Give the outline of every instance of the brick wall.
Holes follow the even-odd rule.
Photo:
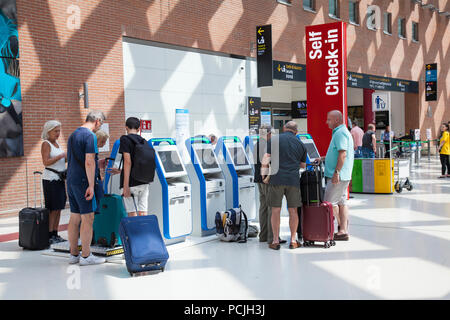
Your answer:
[[[326,23],[337,21],[328,17],[328,0],[316,0],[316,14],[304,11],[300,0],[294,0],[292,7],[279,4],[274,0],[113,0],[17,0],[19,31],[25,158],[0,159],[0,212],[17,209],[24,206],[26,201],[26,172],[28,172],[29,192],[33,198],[32,171],[43,169],[40,158],[40,134],[42,126],[47,120],[56,119],[62,122],[62,135],[59,140],[65,149],[68,135],[82,123],[87,113],[78,94],[84,82],[89,84],[90,108],[105,111],[112,135],[111,143],[123,133],[124,111],[122,49],[122,36],[126,36],[190,47],[255,57],[255,25],[272,24],[273,34],[273,59],[305,64],[305,25]],[[415,5],[410,1],[360,0],[360,26],[348,25],[348,70],[363,73],[420,81],[420,94],[405,96],[407,121],[419,124],[423,132],[430,126],[435,134],[442,119],[450,120],[449,100],[450,28],[449,19]],[[378,5],[382,11],[389,10],[392,14],[392,36],[385,35],[382,30],[374,31],[366,29],[366,11],[369,4]],[[437,62],[439,70],[439,101],[425,104],[424,89],[424,63]],[[397,35],[397,19],[402,16],[407,18],[407,40],[400,40]],[[411,40],[411,21],[419,21],[419,44]],[[78,7],[80,15],[80,28],[73,30],[69,26]],[[348,1],[341,1],[341,18],[348,22]],[[448,1],[430,1],[450,12]],[[425,114],[429,104],[433,109],[433,118],[427,118]]]

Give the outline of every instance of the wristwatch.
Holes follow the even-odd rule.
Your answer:
[[[335,172],[338,176],[340,172],[340,171],[336,169],[335,168]]]

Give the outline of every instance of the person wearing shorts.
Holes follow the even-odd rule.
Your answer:
[[[68,169],[67,172],[67,188],[71,212],[68,228],[69,241],[70,245],[70,254],[69,263],[72,264],[78,263],[82,266],[100,264],[105,262],[104,258],[94,256],[90,251],[90,245],[92,240],[94,215],[97,205],[94,191],[95,187],[98,167],[96,154],[98,153],[97,142],[95,132],[99,130],[105,118],[104,114],[99,111],[92,111],[87,115],[85,123],[73,132],[69,138],[67,146]],[[78,238],[81,238],[82,252],[81,256],[78,247]]]
[[[290,121],[284,125],[284,132],[277,136],[272,136],[272,139],[268,142],[267,151],[262,160],[261,173],[264,183],[269,185],[268,191],[269,195],[268,206],[272,208],[272,215],[271,220],[273,237],[273,241],[269,245],[269,249],[280,250],[280,244],[279,231],[280,227],[280,216],[283,197],[286,197],[289,215],[289,223],[291,234],[289,249],[295,249],[301,246],[300,242],[296,239],[299,220],[298,215],[298,207],[302,206],[300,188],[300,181],[299,168],[306,168],[306,149],[302,142],[296,136],[298,129],[297,125],[294,121]],[[264,178],[269,174],[269,179]]]
[[[126,126],[127,135],[122,136],[120,139],[120,147],[118,152],[122,154],[123,164],[123,170],[121,170],[120,185],[120,191],[122,192],[124,201],[125,208],[129,216],[142,216],[147,215],[148,207],[149,183],[143,183],[134,179],[131,174],[131,171],[133,167],[134,160],[134,153],[136,144],[146,140],[139,135],[140,122],[139,118],[131,117],[126,120],[125,128]]]
[[[348,188],[351,178],[354,159],[354,148],[352,136],[343,122],[343,117],[341,112],[337,110],[333,110],[327,114],[327,123],[329,128],[333,130],[332,138],[325,159],[325,175],[327,182],[324,197],[324,201],[330,202],[333,206],[333,212],[338,222],[339,228],[338,233],[334,234],[334,240],[341,240],[345,241],[349,240],[348,229],[348,217],[347,194]]]

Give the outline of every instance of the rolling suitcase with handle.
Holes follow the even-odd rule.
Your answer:
[[[309,193],[307,188],[306,192],[307,196],[307,203],[302,206],[301,222],[302,230],[302,234],[305,246],[313,245],[316,242],[324,242],[324,248],[328,248],[335,245],[334,236],[334,222],[333,207],[330,202],[321,201],[311,202]],[[314,171],[316,175],[317,194],[320,194],[319,189],[321,182],[318,172],[322,168],[319,166],[314,166]]]
[[[93,226],[93,231],[92,244],[113,248],[123,244],[119,235],[119,226],[122,218],[127,217],[128,215],[125,209],[122,196],[106,192],[100,200],[99,207],[99,212],[95,214]],[[112,179],[110,179],[109,191],[111,192]],[[114,160],[109,158],[108,158],[108,160]]]
[[[41,207],[37,208],[36,198],[37,200],[36,189],[36,175],[42,175],[42,172],[36,171],[34,173],[35,191],[35,208],[29,207],[28,200],[28,195],[27,196],[27,208],[22,209],[19,213],[19,246],[24,249],[33,250],[41,250],[49,248],[49,209],[43,208],[42,201],[42,192],[40,193]],[[27,194],[28,194],[28,188],[27,189]]]
[[[165,266],[169,257],[167,249],[159,229],[158,220],[155,215],[149,215],[147,216],[127,217],[122,219],[119,228],[119,234],[122,239],[127,269],[131,276],[137,273],[158,270],[164,271]]]

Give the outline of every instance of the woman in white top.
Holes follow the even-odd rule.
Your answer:
[[[57,172],[64,172],[66,169],[66,154],[57,142],[61,132],[61,123],[54,120],[52,120],[45,123],[42,133],[42,139],[44,140],[41,147],[42,160],[45,167],[43,174],[43,189],[45,201],[45,207],[50,211],[49,218],[49,234],[50,244],[66,241],[58,235],[58,230],[61,210],[65,208],[67,197],[66,198],[65,182]]]

